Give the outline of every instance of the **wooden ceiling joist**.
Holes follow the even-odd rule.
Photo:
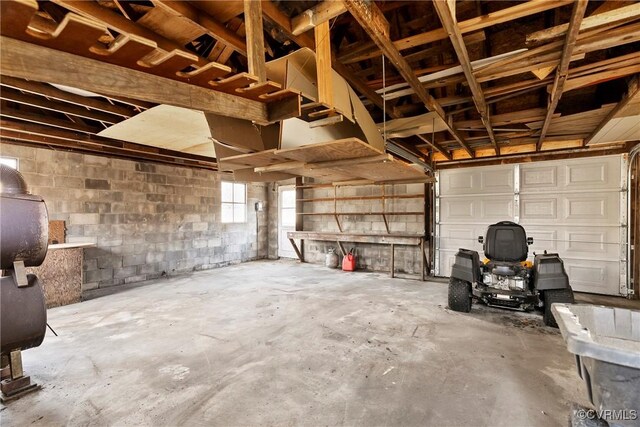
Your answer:
[[[97,121],[108,124],[113,124],[121,122],[124,118],[123,117],[89,109],[84,107],[57,101],[49,100],[40,96],[32,95],[9,89],[0,91],[0,99],[23,105],[26,105],[73,116]]]
[[[292,34],[297,36],[333,18],[347,11],[343,1],[326,0],[292,18],[291,19]]]
[[[416,135],[418,139],[419,139],[434,150],[438,152],[442,155],[448,160],[452,160],[452,156],[450,152],[446,150],[446,149],[436,142],[430,140],[426,137],[422,135]]]
[[[44,82],[56,83],[103,94],[117,96],[121,94],[151,102],[187,108],[255,121],[261,125],[299,115],[299,102],[282,104],[278,102],[267,104],[165,78],[75,55],[58,51],[5,37],[0,37],[0,62],[3,74],[13,77],[29,79]]]
[[[67,103],[73,105],[85,107],[94,110],[119,116],[124,118],[128,118],[134,115],[133,111],[129,108],[123,106],[110,103],[99,99],[78,95],[58,89],[50,85],[38,82],[19,79],[4,75],[0,75],[0,85],[3,87],[12,88],[24,92],[35,94],[50,99]]]
[[[80,151],[96,153],[110,156],[115,155],[140,160],[145,160],[192,167],[199,167],[217,170],[217,163],[215,158],[155,147],[93,135],[79,134],[75,132],[31,123],[21,123],[1,118],[0,123],[0,138],[4,141],[16,141],[38,145],[44,145],[48,147],[65,148]]]
[[[75,123],[69,120],[55,118],[46,115],[28,112],[6,107],[3,107],[0,113],[0,117],[26,122],[49,126],[54,128],[58,128],[68,130],[90,134],[95,134],[102,129],[94,127],[81,123]]]
[[[365,2],[364,0],[356,0],[345,3],[349,11],[390,61],[415,92],[419,99],[424,103],[428,110],[436,112],[439,116],[447,125],[447,130],[467,152],[473,158],[474,153],[461,136],[448,122],[443,109],[427,91],[417,77],[412,69],[389,38],[388,31],[388,23],[382,13],[374,3]]]
[[[433,3],[444,29],[446,30],[448,34],[462,68],[473,97],[477,110],[486,129],[498,156],[500,152],[489,117],[489,111],[482,88],[475,78],[467,50],[461,33],[458,27],[455,16],[455,3],[443,2],[433,2]]]
[[[550,95],[550,99],[546,115],[536,147],[538,151],[542,148],[543,143],[553,115],[562,95],[565,82],[568,76],[568,71],[570,62],[580,29],[581,23],[585,13],[588,2],[588,0],[576,0],[572,12],[559,66],[558,66]]]

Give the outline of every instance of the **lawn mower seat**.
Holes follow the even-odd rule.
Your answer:
[[[527,260],[528,251],[527,238],[524,228],[518,224],[508,221],[504,221],[489,226],[487,232],[483,248],[486,258],[492,261],[513,262],[520,262]]]

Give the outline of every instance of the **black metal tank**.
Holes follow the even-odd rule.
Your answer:
[[[2,273],[0,280],[0,352],[5,354],[15,350],[23,350],[41,345],[46,331],[46,309],[42,287],[37,277],[32,274],[27,274],[25,287],[18,285],[14,268],[14,261],[23,261],[25,266],[38,266],[43,262],[47,252],[48,230],[48,214],[44,200],[40,197],[29,194],[25,180],[19,172],[5,165],[0,165],[0,266]]]

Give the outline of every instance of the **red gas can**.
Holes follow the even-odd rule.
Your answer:
[[[343,257],[342,266],[342,270],[345,271],[355,271],[356,267],[356,258],[355,251],[352,247],[348,254]]]

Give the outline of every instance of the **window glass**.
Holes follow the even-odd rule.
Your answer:
[[[2,164],[10,167],[17,170],[18,168],[18,160],[17,158],[5,157],[0,157],[0,164]]]
[[[221,184],[221,221],[224,223],[241,223],[246,222],[247,218],[246,207],[246,184],[242,183],[223,182]]]

